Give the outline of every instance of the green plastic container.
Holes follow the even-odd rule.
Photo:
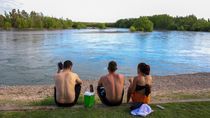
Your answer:
[[[84,105],[85,107],[89,107],[89,108],[94,106],[95,102],[95,96],[93,92],[85,92],[84,97]]]

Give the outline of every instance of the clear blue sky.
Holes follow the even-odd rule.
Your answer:
[[[33,10],[38,12],[42,12],[45,16],[46,15],[57,17],[69,18],[75,21],[83,21],[104,22],[114,22],[121,18],[127,18],[143,16],[147,15],[162,14],[168,14],[174,16],[184,16],[188,15],[193,14],[200,18],[210,18],[210,0],[0,0],[0,13],[4,13],[4,11],[9,11],[14,8],[28,11],[28,12]]]

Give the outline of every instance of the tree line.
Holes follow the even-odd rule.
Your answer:
[[[153,31],[153,29],[158,30],[169,30],[188,31],[206,31],[210,32],[210,19],[206,20],[202,18],[200,19],[193,15],[191,15],[183,17],[173,17],[166,14],[161,14],[163,15],[144,16],[144,17],[125,19],[121,19],[114,23],[113,26],[119,28],[130,28],[130,31]]]
[[[106,27],[125,28],[130,28],[130,31],[134,32],[137,31],[143,31],[150,32],[154,30],[169,30],[190,31],[206,31],[210,32],[210,19],[206,20],[202,18],[200,18],[200,19],[193,15],[191,15],[183,17],[173,17],[169,15],[166,14],[149,16],[145,16],[137,18],[121,19],[117,21],[114,23],[105,23],[83,22],[73,22],[73,21],[69,19],[57,18],[48,16],[44,16],[42,13],[38,13],[34,11],[32,11],[28,13],[24,10],[20,11],[20,10],[13,9],[13,10],[9,12],[5,12],[4,15],[0,15],[0,29],[4,29],[8,30],[12,28],[19,29],[68,29],[72,28],[77,29],[81,29],[89,27],[94,28],[105,29]]]
[[[19,10],[14,9],[10,12],[5,12],[4,15],[0,14],[0,28],[7,30],[12,29],[10,28],[21,29],[68,29],[70,28],[81,29],[89,27],[95,27],[101,29],[105,29],[106,27],[105,23],[90,23],[78,22],[74,22],[71,20],[67,18],[67,19],[45,16],[41,13],[38,13],[34,11],[32,11],[29,13],[28,13],[24,10],[21,11]]]

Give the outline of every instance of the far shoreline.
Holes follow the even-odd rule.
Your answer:
[[[200,33],[198,32],[203,33],[210,33],[209,31],[196,31],[180,30],[171,30],[159,29],[155,29],[151,32],[138,31],[134,32],[129,31],[129,29],[130,28],[124,28],[112,27],[108,27],[104,29],[102,29],[95,27],[86,27],[88,28],[83,28],[79,29],[75,28],[59,29],[45,29],[47,28],[39,29],[32,28],[22,29],[12,28],[8,30],[7,30],[0,28],[0,32],[11,32],[9,31],[13,32],[12,31],[20,32],[24,32],[39,31],[60,31],[64,30],[62,31],[67,30],[91,30],[95,29],[96,30],[100,30],[102,31],[88,32],[86,33],[145,33],[160,32],[191,32]],[[101,30],[105,30],[108,29],[127,29],[128,31],[112,31],[114,32],[110,31],[111,32],[107,31],[103,31]]]

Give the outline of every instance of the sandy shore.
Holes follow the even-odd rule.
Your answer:
[[[196,94],[200,95],[200,93],[210,93],[210,73],[197,73],[195,74],[184,74],[180,75],[162,76],[154,76],[153,79],[153,84],[152,91],[153,101],[155,102],[159,100],[159,101],[167,99],[170,99],[170,95],[176,96],[178,93],[195,95]],[[13,101],[34,101],[43,99],[47,97],[48,96],[53,96],[53,89],[54,85],[42,85],[22,86],[7,86],[1,85],[0,88],[0,101],[8,101],[6,100]],[[82,94],[84,91],[89,90],[89,84],[93,84],[95,90],[97,85],[97,80],[83,80],[82,90]],[[126,92],[129,85],[128,79],[127,80],[126,78],[125,87]]]

